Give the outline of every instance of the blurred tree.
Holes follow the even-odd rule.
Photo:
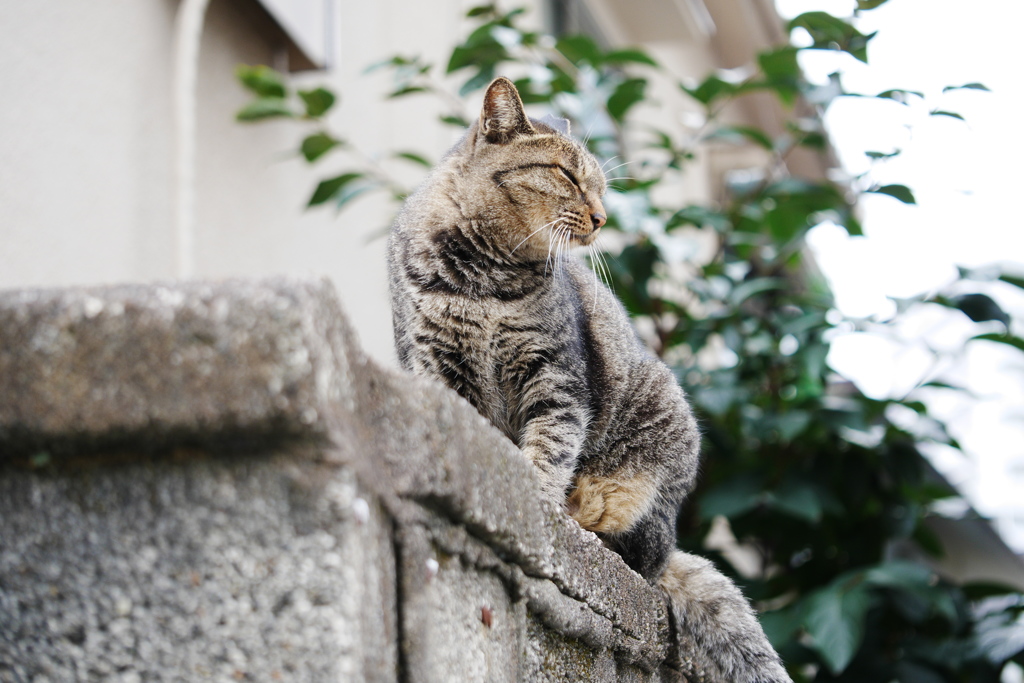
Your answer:
[[[830,292],[803,249],[806,232],[826,219],[860,235],[854,208],[858,194],[872,191],[914,204],[912,189],[900,184],[877,185],[865,174],[845,185],[792,175],[785,161],[796,148],[828,151],[819,115],[792,116],[785,135],[774,137],[759,129],[722,123],[730,104],[752,93],[770,93],[791,111],[821,111],[835,97],[866,95],[844,92],[838,74],[824,87],[805,81],[796,60],[800,50],[841,50],[864,62],[871,36],[858,32],[854,21],[818,11],[799,15],[787,27],[811,35],[811,47],[779,46],[760,55],[743,81],[714,73],[698,83],[677,82],[703,108],[705,124],[687,136],[634,123],[635,109],[653,105],[646,96],[652,76],[663,69],[641,49],[604,49],[586,35],[552,37],[520,28],[520,10],[483,5],[467,13],[476,26],[440,71],[461,81],[456,97],[436,67],[415,57],[397,56],[370,68],[390,68],[395,78],[389,99],[431,93],[451,109],[441,120],[459,128],[468,124],[460,98],[485,87],[501,70],[525,74],[515,82],[526,104],[543,104],[588,134],[588,146],[613,169],[629,168],[628,175],[610,183],[608,229],[617,232],[615,253],[595,254],[594,264],[620,297],[657,354],[673,367],[699,412],[705,432],[703,477],[681,516],[679,546],[714,557],[759,606],[764,627],[797,681],[998,681],[1007,661],[1024,664],[1024,595],[997,585],[957,585],[939,576],[925,560],[942,556],[944,548],[926,524],[937,502],[958,495],[932,469],[918,448],[923,439],[959,447],[919,401],[869,399],[825,365],[837,325],[882,328],[891,322],[845,321],[833,307]],[[301,141],[300,153],[311,163],[330,152],[355,150],[322,125],[336,97],[322,88],[291,94],[281,76],[264,67],[239,67],[239,78],[256,98],[237,115],[243,122],[283,116],[307,119],[317,128]],[[764,149],[765,166],[730,184],[722,202],[671,206],[657,188],[675,181],[708,144],[752,144]],[[901,302],[901,311],[914,306],[947,306],[986,326],[977,338],[1024,348],[1024,341],[1009,334],[1009,316],[987,295],[962,290],[973,274],[965,271],[956,291]],[[408,191],[380,166],[356,154],[348,171],[320,182],[308,203],[342,206],[364,192],[382,189],[400,201]],[[723,554],[706,547],[711,529],[739,541]],[[421,154],[398,150],[393,156],[426,169],[433,164]],[[892,89],[872,97],[905,103],[920,94]],[[715,246],[699,260],[678,258],[694,252],[695,235]],[[858,0],[858,11],[870,11],[886,0]],[[996,273],[1005,283],[1024,288],[1022,279]],[[869,152],[880,163],[900,152]],[[933,115],[959,116],[936,107]],[[985,90],[973,82],[960,88]]]

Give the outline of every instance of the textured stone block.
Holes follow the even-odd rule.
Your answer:
[[[672,645],[662,597],[615,555],[540,496],[531,466],[507,440],[459,396],[437,384],[378,367],[361,352],[328,283],[280,279],[0,293],[0,680],[674,681],[682,678],[664,663]]]

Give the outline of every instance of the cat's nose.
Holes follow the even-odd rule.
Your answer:
[[[606,216],[601,213],[591,213],[592,222],[594,226],[595,230],[601,228],[606,222]]]

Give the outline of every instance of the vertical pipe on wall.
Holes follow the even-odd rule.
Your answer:
[[[174,154],[175,164],[175,230],[176,256],[175,273],[178,278],[189,278],[195,275],[195,232],[197,83],[199,62],[199,51],[204,19],[209,0],[181,0],[175,19],[175,34],[173,98],[176,141]]]

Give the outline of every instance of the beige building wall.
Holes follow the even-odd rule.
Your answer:
[[[172,276],[170,267],[162,256],[169,248],[171,120],[169,107],[173,2],[60,1],[32,3],[4,0],[0,5],[0,75],[5,103],[0,109],[0,286],[75,284]]]
[[[0,80],[7,95],[0,111],[0,287],[53,286],[173,279],[181,275],[176,258],[173,90],[175,0],[50,0],[42,3],[0,2]],[[334,281],[370,352],[386,360],[392,356],[382,237],[375,237],[386,225],[391,208],[378,198],[361,199],[340,217],[331,209],[302,210],[317,180],[332,172],[330,160],[312,169],[290,154],[307,129],[293,121],[240,126],[233,115],[249,98],[234,79],[238,63],[276,63],[281,49],[254,0],[212,0],[206,13],[199,55],[194,276],[204,278],[274,274],[326,275]],[[396,52],[440,56],[460,35],[465,4],[459,0],[343,2],[337,4],[338,47],[333,71],[311,73],[298,80],[328,84],[342,95],[331,124],[369,153],[399,145],[437,154],[451,142],[451,133],[436,124],[425,97],[418,109],[381,106],[387,77],[362,77],[367,64]]]
[[[249,98],[233,77],[238,63],[281,63],[282,35],[254,0],[211,0],[202,26],[197,87],[193,272],[183,271],[177,255],[174,104],[175,18],[181,4],[178,0],[48,0],[41,2],[0,1],[0,75],[5,103],[0,109],[0,287],[51,286],[166,280],[188,275],[204,279],[275,274],[323,275],[333,279],[369,353],[393,363],[382,236],[394,208],[383,196],[361,197],[339,215],[331,207],[303,210],[316,182],[337,172],[345,161],[329,156],[312,168],[292,154],[309,125],[285,120],[242,126],[233,115]],[[336,0],[333,10],[337,38],[332,70],[295,75],[296,84],[329,84],[341,97],[331,117],[331,128],[371,157],[385,150],[410,149],[437,158],[458,135],[437,122],[438,104],[429,96],[384,101],[391,77],[386,71],[364,75],[365,66],[394,54],[422,55],[443,70],[451,46],[466,33],[465,12],[473,0]],[[613,44],[644,44],[677,75],[701,76],[720,63],[716,31],[696,9],[702,4],[660,0],[588,0],[591,13]],[[666,106],[639,113],[662,126],[684,126],[694,107],[668,78],[654,86],[654,95]],[[675,191],[696,201],[712,194],[711,161],[704,160]],[[402,162],[381,161],[413,183],[417,172]],[[545,14],[542,0],[532,0],[530,18],[540,24]],[[762,0],[741,0],[752,7]]]

